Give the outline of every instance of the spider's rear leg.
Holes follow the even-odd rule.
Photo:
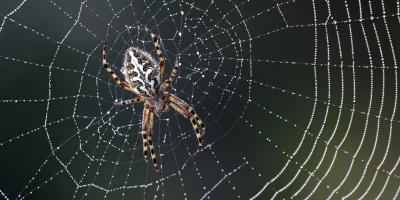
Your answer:
[[[169,95],[168,99],[171,107],[191,121],[192,126],[195,131],[197,140],[198,140],[198,151],[202,150],[203,145],[205,130],[205,126],[203,122],[196,113],[192,107],[187,104],[187,103],[175,96],[169,94]]]
[[[152,141],[152,133],[154,114],[154,108],[147,104],[145,104],[143,119],[142,126],[142,133],[144,149],[143,150],[146,162],[147,160],[148,162],[147,153],[149,151],[150,151],[151,157],[152,162],[155,168],[156,172],[159,172],[160,169],[157,163],[155,149],[154,145]]]
[[[159,167],[157,163],[156,155],[154,146],[152,140],[152,136],[153,130],[152,132],[153,126],[154,112],[154,108],[151,108],[150,110],[149,125],[147,133],[148,135],[148,139],[149,149],[151,154],[151,158],[156,171],[157,172],[159,172]]]
[[[199,117],[195,112],[191,106],[189,109],[188,109],[191,114],[190,120],[194,129],[195,130],[197,139],[199,143],[198,151],[200,151],[202,149],[203,145],[203,141],[205,130],[205,126],[201,119]]]
[[[142,122],[142,126],[141,131],[143,142],[143,153],[145,161],[148,162],[148,145],[147,130],[148,126],[146,124],[148,123],[149,115],[149,109],[148,109],[145,107],[143,111]]]

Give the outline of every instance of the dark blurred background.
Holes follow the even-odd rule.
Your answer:
[[[0,143],[0,198],[18,199],[248,199],[255,196],[259,199],[328,199],[337,199],[347,195],[351,199],[396,198],[399,191],[399,130],[398,99],[399,3],[392,1],[249,1],[237,0],[197,1],[193,0],[175,1],[137,1],[103,0],[99,1],[27,0],[27,1],[0,1],[1,126]],[[181,56],[182,68],[170,91],[192,105],[206,124],[207,130],[205,141],[207,148],[193,157],[197,144],[190,122],[172,110],[155,119],[153,138],[162,168],[161,174],[156,174],[152,166],[145,163],[142,154],[142,143],[139,132],[143,105],[139,104],[121,108],[113,106],[113,100],[135,97],[116,86],[101,66],[102,42],[107,41],[107,57],[116,72],[121,68],[124,51],[131,46],[137,46],[155,55],[149,35],[143,29],[144,25],[159,36],[166,59],[166,76],[170,73],[177,55]]]

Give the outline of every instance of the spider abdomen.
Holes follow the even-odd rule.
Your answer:
[[[156,64],[152,56],[148,53],[135,47],[131,47],[126,50],[125,54],[124,63],[123,62],[124,67],[121,70],[124,75],[126,80],[135,92],[139,95],[147,97],[151,97],[155,95],[160,82],[160,75],[159,68]]]

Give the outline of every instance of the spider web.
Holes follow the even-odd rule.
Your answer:
[[[400,1],[320,1],[204,0],[132,0],[128,1],[106,0],[96,1],[21,0],[0,2],[1,123],[0,146],[1,161],[0,180],[0,197],[7,199],[145,199],[334,199],[342,198],[361,199],[398,199],[400,189],[399,148],[398,82]],[[197,141],[190,122],[172,110],[155,119],[154,130],[154,142],[161,169],[160,175],[143,159],[140,132],[143,104],[136,104],[125,107],[114,106],[115,101],[135,97],[117,86],[101,66],[101,53],[104,40],[108,44],[107,57],[116,72],[120,71],[124,50],[133,45],[156,55],[149,35],[143,29],[144,25],[157,34],[166,58],[166,77],[170,72],[176,56],[180,54],[182,66],[169,91],[193,106],[206,125],[205,146],[203,151],[196,155]]]

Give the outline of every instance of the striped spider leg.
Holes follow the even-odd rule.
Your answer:
[[[133,92],[133,91],[130,85],[127,83],[123,81],[122,82],[116,73],[112,70],[112,66],[111,65],[107,63],[106,56],[106,42],[104,42],[103,51],[102,53],[103,57],[102,62],[103,66],[106,70],[106,71],[110,73],[112,77],[116,84],[120,86],[122,88],[131,92]]]
[[[162,53],[161,48],[157,35],[153,33],[152,33],[145,25],[144,30],[149,33],[152,39],[154,46],[155,49],[158,56],[159,61],[159,65],[160,79],[163,76],[164,72],[165,63],[165,59]]]
[[[197,141],[198,139],[198,151],[202,150],[203,144],[203,139],[205,132],[205,126],[203,122],[196,113],[192,107],[182,100],[174,95],[168,94],[168,96],[169,106],[170,106],[175,110],[188,119],[189,119],[192,124],[193,128],[195,130]]]
[[[148,151],[150,151],[151,157],[152,162],[155,168],[156,172],[159,172],[160,169],[157,163],[156,155],[155,152],[155,148],[152,139],[153,126],[154,112],[154,107],[150,104],[146,102],[145,105],[143,112],[142,125],[142,131],[141,129],[143,140],[143,152],[146,162],[148,162]]]
[[[122,100],[119,102],[115,102],[114,105],[124,106],[127,105],[135,103],[140,103],[145,101],[145,99],[144,98],[140,96],[141,97],[136,97],[131,99],[123,100]]]
[[[171,73],[168,79],[165,80],[160,87],[161,90],[165,91],[170,85],[176,76],[179,69],[181,65],[180,61],[180,57],[178,56],[177,55],[175,65],[171,72]]]

